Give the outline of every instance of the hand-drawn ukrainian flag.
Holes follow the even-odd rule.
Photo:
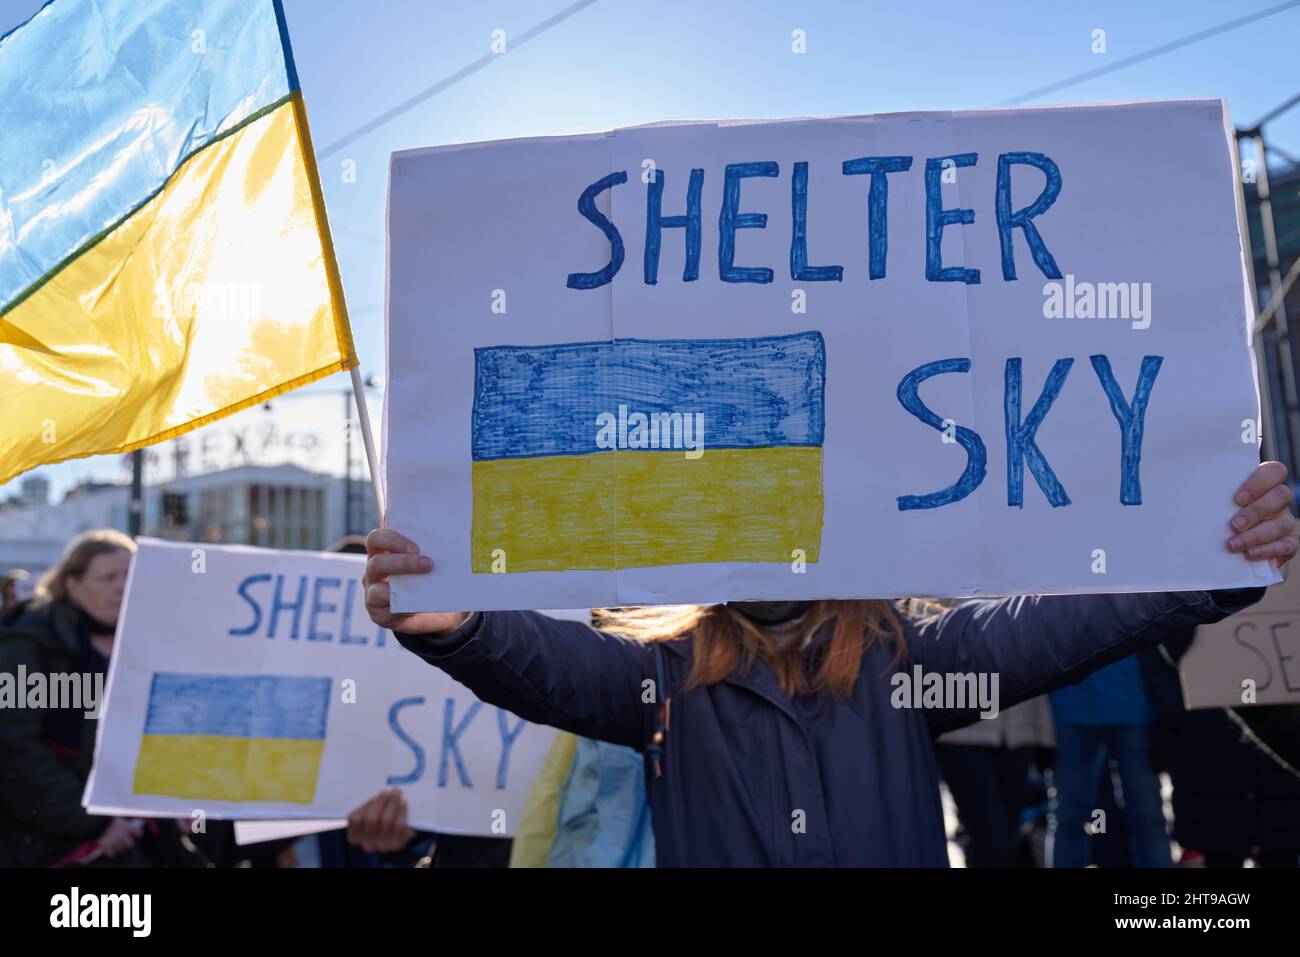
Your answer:
[[[619,340],[542,346],[505,346],[476,349],[472,441],[471,564],[475,573],[612,569],[694,563],[789,562],[797,550],[810,562],[818,561],[822,523],[822,448],[824,432],[825,345],[819,332],[807,332],[783,337],[697,340]]]
[[[233,676],[156,673],[152,680],[144,733],[135,769],[133,793],[208,800],[310,803],[315,793],[326,728],[331,680],[323,677]]]
[[[166,439],[356,363],[300,92],[279,0],[53,0],[24,25],[0,39],[0,460],[0,483],[34,466],[86,455],[125,451]]]

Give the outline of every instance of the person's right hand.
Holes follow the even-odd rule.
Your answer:
[[[394,614],[390,608],[390,595],[389,576],[395,574],[423,574],[432,571],[433,563],[429,557],[420,555],[417,544],[391,529],[375,529],[367,535],[366,543],[368,559],[362,582],[365,592],[365,605],[370,618],[376,624],[395,632],[410,634],[440,634],[452,631],[468,618],[467,612],[434,612]]]
[[[352,812],[348,817],[347,838],[349,842],[360,847],[365,853],[394,853],[402,850],[415,838],[416,832],[407,825],[407,805],[399,789],[393,788],[375,795]]]
[[[135,844],[137,832],[129,821],[121,818],[113,818],[108,827],[97,839],[96,843],[107,857],[113,857],[127,850]]]

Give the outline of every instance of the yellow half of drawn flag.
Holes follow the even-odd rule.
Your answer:
[[[55,0],[0,41],[0,483],[36,466],[87,455],[122,452],[167,439],[332,373],[353,368],[356,360],[304,111],[279,0]]]

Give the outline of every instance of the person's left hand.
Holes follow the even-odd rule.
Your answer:
[[[1262,462],[1235,494],[1234,501],[1239,508],[1230,521],[1232,533],[1226,544],[1229,550],[1241,554],[1251,561],[1270,559],[1280,568],[1295,555],[1300,547],[1296,518],[1290,513],[1294,495],[1286,483],[1287,469],[1279,461]]]

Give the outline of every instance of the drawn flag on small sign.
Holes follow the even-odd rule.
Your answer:
[[[238,676],[156,673],[152,679],[144,733],[135,769],[133,793],[234,801],[281,801],[307,804],[313,801],[324,744],[332,680],[322,677]]]

